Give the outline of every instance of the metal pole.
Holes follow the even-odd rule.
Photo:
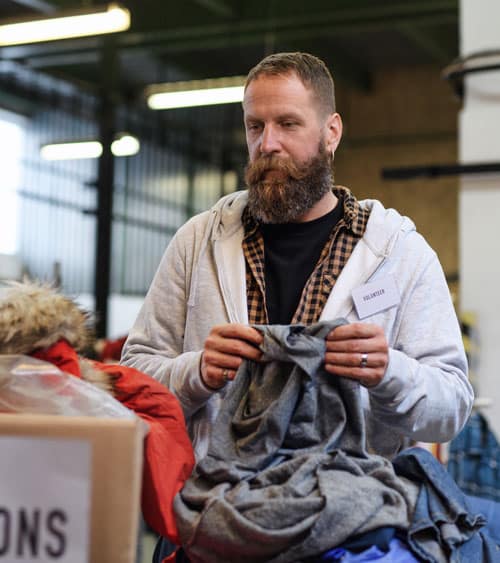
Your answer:
[[[113,93],[115,92],[117,63],[115,50],[112,38],[106,37],[103,41],[101,53],[101,87],[98,116],[99,139],[102,145],[103,150],[98,162],[97,195],[97,228],[95,260],[94,286],[96,321],[96,336],[102,338],[107,336],[108,320],[108,304],[110,288],[112,234],[112,222],[114,179],[114,164],[111,145],[115,135],[115,109],[116,103]]]

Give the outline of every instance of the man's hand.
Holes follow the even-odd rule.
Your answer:
[[[222,388],[228,380],[234,379],[237,370],[244,359],[248,359],[258,361],[263,353],[257,348],[262,342],[263,338],[260,332],[247,325],[233,323],[214,326],[210,332],[205,342],[201,363],[201,376],[204,383],[212,389]]]
[[[377,385],[384,377],[388,363],[388,344],[383,329],[377,325],[366,323],[354,323],[337,327],[328,334],[326,338],[325,369],[332,374],[358,380],[363,386],[370,387]]]

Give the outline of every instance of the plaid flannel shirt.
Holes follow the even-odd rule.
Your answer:
[[[343,216],[334,228],[321,253],[319,260],[305,285],[297,308],[291,322],[308,325],[318,321],[328,297],[336,281],[359,239],[363,236],[370,212],[363,210],[348,188],[340,186],[334,186],[333,191],[343,206]],[[250,324],[268,324],[265,293],[264,254],[264,241],[257,222],[252,218],[246,207],[242,217],[245,234],[242,245],[246,263],[246,277],[248,316]]]

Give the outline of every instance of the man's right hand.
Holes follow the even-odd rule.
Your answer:
[[[262,333],[247,325],[232,323],[227,324],[214,326],[211,330],[205,342],[201,363],[201,377],[206,386],[215,390],[223,387],[228,380],[234,379],[236,372],[244,359],[259,361],[262,354],[258,347],[263,341]]]

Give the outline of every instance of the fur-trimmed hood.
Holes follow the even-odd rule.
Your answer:
[[[91,339],[91,320],[90,315],[78,307],[75,302],[59,293],[51,286],[28,282],[21,283],[13,282],[0,290],[0,354],[29,354],[36,349],[49,347],[62,339],[66,340],[76,351],[82,351],[87,347]]]
[[[88,347],[92,338],[91,315],[80,308],[75,302],[61,294],[52,286],[31,282],[12,282],[0,290],[0,354],[18,354],[33,355],[89,382],[104,390],[114,394],[113,377],[99,369],[91,362],[77,357],[77,353]],[[60,345],[63,340],[67,346]]]

